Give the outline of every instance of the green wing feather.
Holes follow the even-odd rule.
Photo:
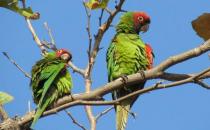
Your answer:
[[[48,79],[44,84],[44,90],[43,90],[41,98],[39,102],[39,105],[41,105],[45,96],[47,91],[49,90],[50,86],[52,86],[52,84],[55,79],[61,71],[65,66],[65,63],[61,63],[57,65],[52,65],[48,67],[43,71],[42,72],[42,76],[41,74],[40,79]]]
[[[54,57],[50,55],[50,56],[45,57],[39,61],[33,66],[32,73],[31,85],[32,87],[34,99],[35,103],[38,104],[37,110],[34,119],[32,123],[31,128],[33,128],[35,124],[44,111],[54,102],[60,97],[65,96],[63,95],[69,94],[72,86],[72,80],[70,74],[66,68],[66,64],[64,61],[57,58],[52,58]]]

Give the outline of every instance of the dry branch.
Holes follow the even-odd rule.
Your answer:
[[[51,40],[52,46],[53,44],[55,48],[56,46],[56,44],[51,30],[49,27],[47,22],[45,22],[44,25],[45,28],[48,32],[49,36]]]
[[[82,129],[85,130],[87,130],[82,124],[78,123],[78,122],[71,114],[71,113],[66,110],[65,111],[70,118],[71,118],[72,122]]]
[[[23,73],[26,77],[31,78],[30,74],[29,74],[20,67],[15,61],[15,60],[12,59],[7,53],[8,52],[2,52],[5,57],[13,64]]]
[[[34,29],[32,25],[30,20],[28,19],[26,19],[27,24],[30,31],[32,35],[34,40],[40,49],[43,55],[47,53],[45,52],[47,52],[45,47],[41,42]]]
[[[114,106],[109,107],[108,109],[106,109],[97,115],[96,116],[96,121],[98,121],[102,116],[106,114],[114,108]]]

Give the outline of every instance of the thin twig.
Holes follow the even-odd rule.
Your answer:
[[[44,26],[46,30],[47,30],[51,40],[51,42],[55,47],[56,44],[51,30],[50,27],[49,27],[47,22],[44,22]]]
[[[193,76],[193,78],[197,80],[198,79],[200,79],[198,78],[205,74],[209,72],[210,70],[210,68],[208,68],[206,69],[200,73],[198,73],[198,74]]]
[[[99,26],[103,25],[102,24],[102,21],[104,10],[103,8],[101,11],[101,13],[99,17]]]
[[[87,51],[89,59],[89,63],[90,62],[90,58],[92,46],[92,36],[90,28],[92,27],[90,27],[91,13],[90,12],[85,5],[85,2],[83,2],[83,6],[84,6],[87,17],[87,25],[86,29],[88,34],[89,44],[88,51]]]
[[[111,15],[112,15],[112,11],[108,8],[105,8],[105,11]]]
[[[72,116],[70,112],[66,110],[64,110],[71,119],[74,124],[75,124],[83,130],[88,130],[81,124],[77,122],[79,121],[75,121],[77,120]]]
[[[112,106],[108,108],[103,111],[97,115],[95,115],[97,116],[95,117],[97,122],[99,119],[100,118],[104,115],[106,114],[114,108],[114,106]]]
[[[44,47],[36,33],[32,25],[30,20],[26,18],[26,21],[29,29],[32,35],[34,40],[40,49],[43,55],[45,55],[47,52],[46,48]]]
[[[201,81],[202,80],[198,80],[196,81],[195,82],[195,83],[206,89],[210,89],[210,85],[207,84]]]
[[[69,60],[68,65],[72,68],[73,72],[76,72],[82,75],[83,77],[85,75],[85,71],[84,70],[79,68],[76,66],[70,61]]]
[[[12,59],[7,53],[8,52],[2,52],[5,57],[13,64],[23,73],[26,77],[31,78],[30,74],[29,74],[25,71]]]

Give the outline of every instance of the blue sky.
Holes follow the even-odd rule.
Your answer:
[[[133,107],[132,111],[138,114],[136,119],[130,117],[127,126],[127,130],[152,130],[156,129],[163,130],[205,130],[210,129],[210,106],[209,102],[210,96],[209,91],[192,84],[188,84],[177,87],[163,90],[154,91],[150,93],[142,95]],[[204,12],[210,12],[210,2],[205,1],[173,0],[175,1],[163,0],[156,1],[150,0],[135,0],[129,1],[127,0],[122,8],[129,11],[145,11],[150,15],[152,20],[149,31],[142,35],[143,40],[151,44],[154,50],[156,56],[155,61],[155,66],[170,56],[178,54],[200,45],[204,41],[192,30],[191,21]],[[88,37],[85,29],[87,21],[85,11],[80,0],[68,1],[70,0],[62,0],[54,2],[50,0],[41,1],[41,0],[34,1],[28,1],[27,5],[31,5],[35,11],[40,12],[41,16],[40,20],[32,22],[38,34],[41,39],[49,40],[48,34],[44,28],[43,23],[47,21],[53,32],[56,41],[57,47],[69,49],[73,55],[73,62],[79,67],[84,68],[87,63],[87,55],[86,51],[88,46]],[[41,58],[39,49],[34,42],[24,20],[24,18],[10,11],[0,8],[0,15],[1,20],[0,29],[0,51],[6,51],[21,66],[28,72],[30,72],[32,65]],[[29,85],[29,79],[25,77],[21,72],[2,55],[0,55],[0,71],[1,75],[0,82],[0,91],[4,91],[9,93],[15,97],[15,100],[5,106],[10,116],[21,115],[25,114],[28,110],[27,106],[27,102],[32,100],[31,91]],[[105,58],[106,51],[111,40],[115,32],[115,28],[110,28],[106,33],[101,44],[102,49],[99,53],[97,57],[93,72],[93,89],[107,83],[107,76]],[[81,130],[77,126],[76,127],[64,112],[59,112],[58,114],[40,119],[36,126],[36,130],[48,129],[53,130],[70,130],[68,129]],[[166,71],[180,73],[195,73],[209,67],[209,59],[206,53],[204,55],[177,65]],[[115,130],[115,118],[114,109],[111,112],[100,119],[97,125],[98,130],[108,129]],[[86,115],[82,106],[78,106],[68,109],[76,118],[80,122],[87,128],[89,128]],[[84,83],[82,77],[77,74],[72,74],[74,83],[73,93],[84,92]],[[99,11],[92,11],[91,27],[92,35],[96,33],[98,26]],[[96,114],[108,107],[94,107],[94,113]],[[146,87],[154,84],[155,80],[147,82]],[[116,24],[121,14],[118,14],[113,23]],[[113,8],[113,0],[108,7]],[[106,99],[110,99],[110,95],[106,95]],[[31,107],[35,108],[34,103]]]

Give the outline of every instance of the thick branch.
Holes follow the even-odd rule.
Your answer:
[[[155,71],[163,72],[165,70],[174,65],[178,63],[180,63],[189,59],[199,56],[204,53],[210,50],[210,39],[208,40],[203,44],[202,44],[198,47],[183,53],[175,56],[170,57],[166,60],[160,64],[156,67],[155,66]]]
[[[97,95],[104,95],[105,93],[108,88],[104,88],[111,84],[116,84],[114,83],[119,82],[120,78],[116,81],[114,81],[106,85],[102,88],[97,89],[93,91],[88,94],[81,94],[73,95],[74,101],[72,102],[67,103],[63,105],[60,104],[59,106],[45,112],[44,112],[43,116],[45,116],[57,113],[57,112],[67,108],[70,107],[78,105],[110,105],[117,104],[121,101],[126,99],[137,95],[146,93],[154,90],[163,89],[188,83],[194,83],[195,79],[197,79],[202,74],[206,73],[210,71],[210,68],[208,68],[208,69],[198,74],[183,80],[174,82],[167,84],[158,84],[139,90],[134,92],[130,94],[120,98],[116,100],[110,101],[95,101],[95,98]],[[19,123],[19,125],[22,125],[26,123],[31,120],[32,120],[32,116],[30,115],[25,115]],[[72,96],[68,96],[66,97],[60,100],[60,101],[63,100],[68,99]],[[105,92],[102,94],[100,94],[100,90],[102,89],[106,91]],[[124,86],[124,84],[120,81],[122,84],[119,88]],[[128,77],[128,81],[128,83],[130,79]],[[94,101],[90,101],[90,100],[94,100]],[[114,86],[109,86],[112,87]],[[131,76],[127,76],[129,77]]]
[[[99,102],[93,101],[89,101],[89,102],[86,100],[93,100],[98,99],[99,96],[102,96],[113,91],[114,90],[119,89],[119,88],[124,86],[124,82],[123,84],[120,78],[116,80],[106,84],[106,85],[98,87],[98,89],[94,90],[89,93],[88,93],[73,95],[74,100],[72,103],[72,99],[71,96],[67,96],[61,99],[59,99],[54,109],[45,112],[44,114],[45,116],[59,111],[69,107],[70,106],[74,106],[80,104],[85,104],[87,105],[93,103],[100,105],[103,102],[97,101]],[[172,59],[170,58],[165,61],[164,61],[159,65],[151,70],[145,71],[145,75],[146,79],[158,78],[163,77],[164,73],[162,71],[173,65],[177,64],[187,59],[196,57],[206,52],[210,49],[210,40],[209,40],[197,48],[196,48],[173,57]],[[142,76],[143,75],[137,74],[130,75],[128,76],[127,85],[130,85],[141,81],[144,80]],[[23,124],[31,120],[32,118],[31,116],[27,117],[27,115],[22,118],[25,119],[21,121],[18,123],[23,125]],[[150,91],[151,88],[147,88],[139,91],[136,93],[141,93]],[[182,81],[186,79],[184,79],[176,82],[176,85],[182,84],[183,82],[187,83],[186,81]],[[159,88],[163,88],[168,87],[165,85],[158,85]],[[191,82],[191,80],[189,81],[193,76],[186,78],[187,82]],[[114,103],[112,102],[107,102],[107,105],[112,104]],[[169,86],[169,87],[175,84],[172,83],[167,85]],[[205,78],[205,77],[209,77],[209,75],[204,77],[202,76],[200,76],[199,80],[201,77]],[[203,75],[205,75],[209,73],[209,72],[205,74]],[[103,103],[105,102],[104,100]]]

